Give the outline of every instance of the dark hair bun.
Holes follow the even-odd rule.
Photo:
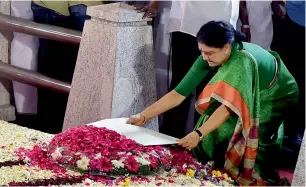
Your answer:
[[[235,41],[238,42],[247,41],[247,38],[245,34],[241,32],[236,30],[235,33]]]
[[[231,44],[235,42],[239,42],[246,41],[247,37],[242,33],[238,31],[235,30],[233,26],[229,23],[222,21],[210,21],[202,26],[199,31],[196,37],[198,42],[202,43],[210,47],[222,48],[225,44]]]

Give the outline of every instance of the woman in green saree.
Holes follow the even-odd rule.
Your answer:
[[[276,166],[275,159],[281,148],[283,136],[283,128],[282,117],[290,107],[296,103],[298,98],[298,88],[294,79],[287,69],[278,55],[274,52],[269,52],[254,44],[242,42],[246,37],[239,32],[235,31],[231,25],[221,21],[211,21],[204,25],[197,34],[197,38],[202,55],[196,61],[186,76],[177,87],[142,112],[129,118],[129,123],[136,125],[144,125],[147,121],[164,112],[179,105],[196,87],[202,81],[207,78],[208,73],[217,70],[206,86],[196,102],[196,109],[202,116],[195,126],[195,130],[179,140],[178,144],[193,152],[194,156],[200,161],[214,160],[217,165],[221,164],[230,175],[243,185],[265,185],[264,181],[268,181]],[[175,123],[172,128],[175,130]]]

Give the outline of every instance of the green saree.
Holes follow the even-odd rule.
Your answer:
[[[260,88],[259,79],[258,64],[255,58],[248,52],[244,50],[238,50],[230,57],[229,61],[222,66],[204,89],[196,103],[196,109],[202,116],[196,125],[195,130],[206,123],[205,122],[221,104],[225,105],[234,112],[227,121],[218,128],[206,136],[193,151],[194,155],[200,160],[205,154],[208,159],[217,160],[223,160],[224,168],[231,176],[243,185],[265,185],[264,180],[267,180],[266,173],[275,167],[273,158],[277,155],[282,145],[283,131],[282,115],[285,109],[289,108],[293,104],[297,102],[298,96],[298,89],[295,81],[287,69],[278,55],[274,52],[269,52],[275,57],[276,71],[273,79],[267,88],[263,89]]]

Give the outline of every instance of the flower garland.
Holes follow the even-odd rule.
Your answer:
[[[158,146],[148,146],[146,147],[138,144],[133,140],[129,139],[122,135],[121,135],[114,131],[104,128],[100,128],[92,126],[81,126],[79,127],[71,128],[64,132],[57,134],[52,140],[49,146],[49,154],[58,164],[65,165],[71,168],[76,168],[82,171],[98,174],[123,176],[121,175],[132,174],[141,176],[148,175],[163,167],[170,167],[170,163],[172,158],[170,152],[166,147]]]
[[[119,176],[115,178],[111,177],[93,175],[90,173],[77,172],[68,168],[64,168],[56,164],[54,160],[49,158],[48,146],[54,136],[49,134],[22,127],[2,121],[0,121],[0,186],[46,186],[50,185],[55,186],[140,186],[193,186],[229,186],[233,185],[233,181],[225,174],[217,170],[213,170],[213,164],[209,163],[205,165],[196,162],[188,152],[175,147],[167,148],[173,159],[170,163],[170,170],[164,171],[159,171],[158,176],[154,175],[142,176]],[[112,166],[123,166],[119,163],[111,162]],[[83,158],[81,165],[87,165],[87,160]],[[131,166],[131,170],[135,169],[133,163],[129,163]],[[136,160],[137,164],[142,161]],[[135,152],[131,155],[137,155]]]

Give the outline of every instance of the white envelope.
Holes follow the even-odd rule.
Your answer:
[[[135,141],[140,144],[145,145],[143,146],[158,145],[162,145],[177,144],[178,139],[158,132],[142,127],[136,126],[135,125],[127,124],[127,118],[117,118],[115,119],[106,119],[89,124],[87,125],[92,125],[98,127],[104,127],[108,129],[113,130]]]

